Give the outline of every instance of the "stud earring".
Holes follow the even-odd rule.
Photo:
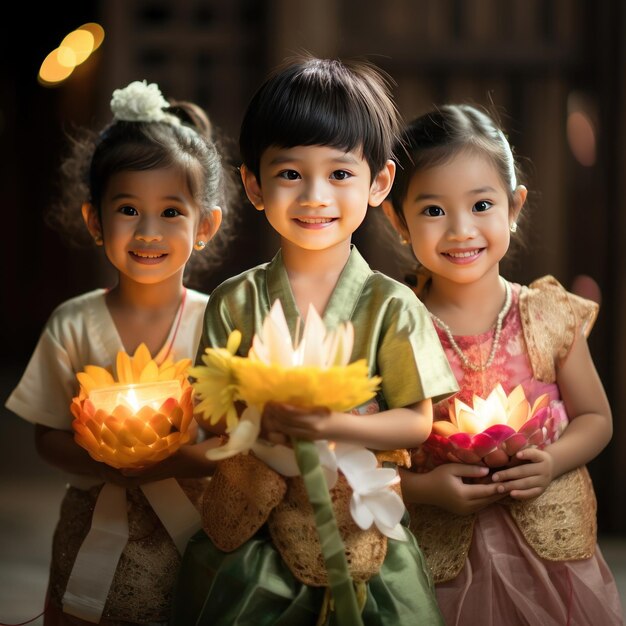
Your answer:
[[[518,226],[516,222],[514,220],[510,225],[510,232],[512,233],[516,233],[518,229]]]
[[[202,240],[198,240],[195,244],[193,248],[197,250],[201,250],[206,246],[206,242]]]
[[[101,235],[95,235],[94,238],[94,243],[98,246],[102,245],[103,244],[103,240]]]
[[[409,245],[410,241],[403,237],[402,236],[400,240],[402,245]]]

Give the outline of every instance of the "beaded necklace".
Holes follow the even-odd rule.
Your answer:
[[[455,340],[453,335],[448,325],[435,315],[430,313],[432,319],[445,333],[451,346],[459,358],[464,368],[476,372],[480,372],[490,367],[494,359],[498,349],[500,341],[503,321],[507,314],[510,308],[512,299],[511,294],[511,288],[508,281],[503,280],[505,291],[505,301],[502,308],[498,314],[495,324],[495,331],[489,356],[484,365],[476,365],[469,360]]]

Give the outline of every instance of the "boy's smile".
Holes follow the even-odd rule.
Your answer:
[[[380,205],[378,176],[373,181],[369,166],[359,150],[348,151],[328,146],[313,145],[288,148],[272,146],[262,154],[260,166],[260,184],[247,169],[242,173],[249,198],[258,210],[264,210],[271,225],[279,234],[283,240],[305,250],[322,250],[343,245],[349,247],[352,234],[364,220],[369,205]]]
[[[301,217],[296,219],[303,227],[308,228],[316,229],[317,228],[323,228],[327,224],[331,223],[337,218],[307,218]]]

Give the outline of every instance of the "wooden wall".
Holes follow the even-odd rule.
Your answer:
[[[438,103],[463,101],[495,106],[517,154],[525,157],[532,203],[524,230],[529,246],[507,270],[509,277],[523,283],[550,272],[568,287],[579,273],[591,276],[602,289],[602,310],[589,342],[614,410],[615,433],[612,443],[591,465],[600,503],[600,524],[603,531],[626,533],[625,492],[621,479],[626,473],[626,430],[623,425],[626,408],[626,122],[626,54],[623,34],[626,30],[626,9],[620,0],[385,0],[175,0],[106,0],[99,3],[98,17],[108,33],[96,64],[43,101],[48,127],[58,129],[72,122],[101,124],[108,119],[108,100],[113,89],[140,78],[159,83],[167,97],[193,100],[205,107],[224,136],[236,140],[244,106],[269,69],[286,56],[305,49],[320,56],[366,57],[388,72],[396,82],[394,91],[401,113],[409,120]],[[7,267],[28,253],[38,266],[29,291],[9,272],[4,283],[25,298],[31,312],[17,323],[4,311],[5,327],[17,328],[32,341],[58,299],[95,286],[108,275],[104,262],[82,267],[83,258],[59,251],[55,271],[45,263],[61,245],[40,225],[23,238],[7,241],[3,258]],[[237,240],[223,267],[204,285],[208,291],[226,276],[269,258],[277,242],[262,216],[247,205],[241,205]],[[20,143],[16,164],[24,174],[3,173],[7,198],[18,205],[28,193],[28,168],[39,163],[40,196],[51,193],[58,138],[45,145],[39,139]],[[597,158],[592,166],[582,166],[574,157],[567,141],[568,115],[578,106],[596,126]],[[400,278],[402,271],[384,251],[379,223],[370,216],[355,239],[372,265]],[[12,227],[26,233],[31,223],[25,215],[10,215]],[[9,100],[24,130],[31,121],[18,115],[19,103]],[[24,139],[11,129],[0,138]],[[231,165],[235,168],[239,161],[233,144]],[[53,282],[63,275],[62,289]],[[3,79],[11,94],[11,78]]]

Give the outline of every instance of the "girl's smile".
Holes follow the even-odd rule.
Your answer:
[[[139,263],[149,265],[157,264],[163,262],[168,255],[164,252],[150,251],[130,250],[129,254],[133,260]]]
[[[176,168],[171,167],[137,171],[121,171],[111,177],[103,198],[101,210],[102,234],[108,258],[120,273],[120,279],[152,284],[181,274],[191,253],[200,219],[200,212],[189,190],[187,181],[183,173]]]
[[[447,258],[450,262],[461,265],[469,264],[475,261],[481,255],[485,248],[476,248],[468,250],[449,250],[445,252],[442,252],[442,255]]]
[[[410,182],[403,207],[408,233],[416,258],[438,279],[465,284],[480,281],[485,275],[498,276],[498,264],[508,249],[510,238],[510,221],[516,216],[511,214],[507,190],[496,168],[489,159],[471,152],[461,151],[444,163],[416,172]]]

